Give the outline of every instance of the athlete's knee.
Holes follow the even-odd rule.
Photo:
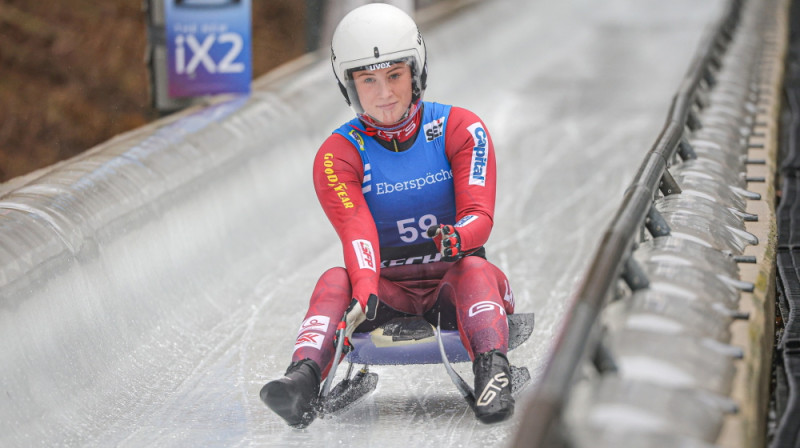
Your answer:
[[[468,256],[457,261],[448,271],[445,277],[446,280],[456,283],[463,283],[470,284],[481,278],[485,278],[481,274],[492,267],[491,263],[481,257],[473,256]]]
[[[345,305],[349,303],[352,289],[350,283],[349,277],[345,268],[339,267],[334,267],[324,272],[318,280],[310,300],[312,304],[323,302],[343,302]]]
[[[325,271],[320,277],[319,282],[324,282],[328,284],[334,285],[338,285],[345,284],[349,285],[349,277],[345,268],[341,267],[334,267]]]
[[[457,261],[453,268],[465,271],[477,269],[483,269],[491,265],[487,260],[481,257],[477,256],[468,256]]]

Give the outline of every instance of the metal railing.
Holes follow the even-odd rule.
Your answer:
[[[705,36],[671,105],[665,125],[650,151],[646,155],[633,181],[625,193],[620,207],[605,233],[590,265],[572,299],[572,303],[554,343],[551,357],[528,404],[513,446],[557,446],[566,444],[563,423],[563,411],[581,366],[586,360],[602,358],[601,330],[597,324],[599,315],[621,279],[628,283],[647,282],[646,278],[639,275],[631,256],[633,247],[644,227],[655,237],[669,232],[668,226],[655,209],[654,202],[658,189],[665,195],[681,191],[667,169],[673,157],[693,158],[692,150],[685,138],[686,130],[693,131],[700,126],[695,110],[704,106],[703,93],[715,85],[715,74],[720,68],[721,58],[730,42],[739,20],[744,0],[730,0],[722,16],[710,33]]]

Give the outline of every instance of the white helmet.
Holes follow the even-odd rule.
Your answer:
[[[333,69],[341,90],[347,102],[358,116],[365,113],[359,99],[351,75],[355,71],[367,69],[371,66],[384,62],[404,61],[411,67],[412,79],[412,104],[421,99],[425,91],[427,72],[425,44],[416,24],[403,10],[387,4],[375,3],[362,6],[351,11],[339,23],[332,37],[331,58]]]

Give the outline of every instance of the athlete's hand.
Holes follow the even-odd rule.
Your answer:
[[[357,327],[366,320],[374,320],[376,316],[378,304],[378,297],[374,294],[370,294],[365,304],[361,304],[357,299],[353,298],[348,308],[347,309],[345,318],[346,324],[345,336],[349,339]]]
[[[463,257],[464,254],[461,251],[461,244],[460,237],[454,226],[450,225],[441,224],[432,226],[427,229],[427,235],[432,238],[438,250],[442,256],[442,261],[455,261]]]

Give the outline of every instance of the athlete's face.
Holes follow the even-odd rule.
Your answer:
[[[353,78],[360,102],[365,112],[380,124],[391,125],[401,120],[410,106],[412,97],[412,80],[410,67],[404,63],[395,63],[389,67],[373,71],[367,70],[355,72]]]

